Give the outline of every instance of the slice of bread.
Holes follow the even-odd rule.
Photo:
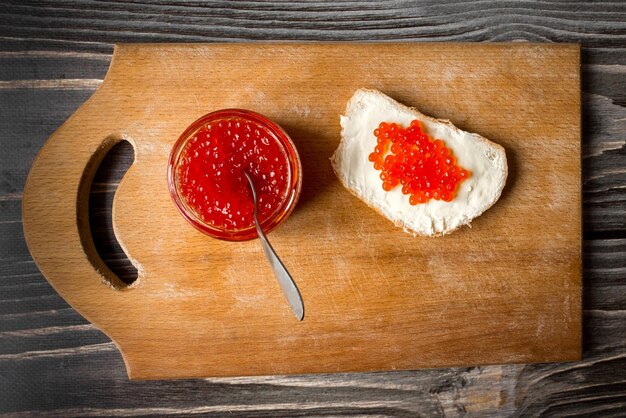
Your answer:
[[[342,128],[340,144],[331,158],[331,164],[338,178],[347,189],[381,214],[410,234],[422,236],[439,236],[449,233],[470,222],[489,208],[498,200],[505,185],[508,171],[504,148],[476,134],[463,131],[457,128],[448,121],[431,118],[412,108],[403,105],[378,91],[359,88],[349,101],[344,115],[340,119]],[[456,196],[451,202],[432,199],[427,202],[413,206],[409,202],[409,196],[403,194],[399,185],[388,191],[383,190],[379,172],[367,158],[378,142],[373,132],[381,122],[395,123],[406,128],[415,118],[421,122],[423,130],[432,138],[442,139],[456,158],[459,165],[471,172],[470,177],[459,184]]]

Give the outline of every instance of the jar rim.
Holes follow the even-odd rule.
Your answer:
[[[266,234],[271,232],[289,216],[295,207],[301,191],[302,183],[302,165],[296,148],[291,138],[283,128],[265,116],[253,111],[237,108],[228,108],[219,110],[203,115],[188,126],[179,137],[173,146],[168,161],[168,186],[171,197],[182,216],[194,227],[205,234],[218,239],[229,241],[241,241],[250,240],[259,236],[254,225],[241,229],[220,229],[200,219],[185,202],[179,191],[177,177],[177,169],[180,155],[185,146],[195,133],[208,123],[224,119],[237,118],[253,122],[266,128],[284,149],[288,166],[289,182],[285,198],[278,207],[269,217],[262,221],[261,227]]]

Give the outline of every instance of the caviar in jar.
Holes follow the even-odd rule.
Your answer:
[[[244,172],[248,173],[252,178],[258,192],[258,213],[261,224],[267,224],[291,211],[301,187],[299,158],[291,141],[279,127],[260,115],[247,111],[230,110],[207,115],[192,125],[177,143],[171,157],[170,166],[170,189],[183,214],[197,226],[205,226],[210,231],[221,231],[235,239],[248,239],[255,236],[253,215],[254,207],[251,191]]]

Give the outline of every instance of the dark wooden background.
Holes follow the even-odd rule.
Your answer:
[[[14,415],[89,416],[135,415],[324,416],[626,416],[626,74],[626,3],[622,1],[589,2],[509,1],[454,2],[450,1],[304,1],[173,2],[111,1],[0,1],[0,414]],[[30,164],[44,142],[99,86],[107,70],[115,42],[233,42],[258,40],[461,41],[511,41],[569,42],[582,43],[584,248],[584,358],[582,362],[538,365],[515,365],[395,372],[138,382],[128,382],[120,355],[111,341],[68,306],[46,282],[31,259],[23,237],[21,221],[21,195]],[[132,160],[132,149],[121,146],[112,154],[99,173],[92,190],[92,223],[104,257],[130,280],[133,276],[120,250],[108,242],[110,203],[118,180]]]

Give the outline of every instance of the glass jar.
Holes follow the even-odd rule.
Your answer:
[[[238,109],[224,109],[207,114],[194,122],[184,131],[175,144],[171,152],[168,165],[168,185],[171,196],[176,206],[185,219],[198,230],[214,238],[230,241],[240,241],[249,240],[257,237],[257,233],[253,223],[245,227],[236,227],[220,226],[210,220],[210,215],[202,214],[190,203],[189,198],[184,196],[184,191],[189,188],[182,184],[193,180],[181,174],[181,164],[185,164],[184,159],[186,150],[192,149],[186,145],[191,141],[197,141],[198,135],[216,126],[223,126],[220,122],[229,126],[233,124],[245,124],[247,128],[252,127],[262,133],[267,140],[276,141],[279,150],[284,154],[287,174],[285,191],[279,198],[278,203],[271,213],[260,220],[264,232],[268,233],[284,222],[293,210],[300,195],[302,184],[302,171],[301,162],[295,146],[287,133],[278,125],[264,116],[248,110]],[[220,138],[220,147],[225,146],[224,141],[240,141],[239,137],[233,138],[223,134]],[[255,189],[259,190],[262,185],[255,183]],[[205,170],[212,170],[210,166]]]

